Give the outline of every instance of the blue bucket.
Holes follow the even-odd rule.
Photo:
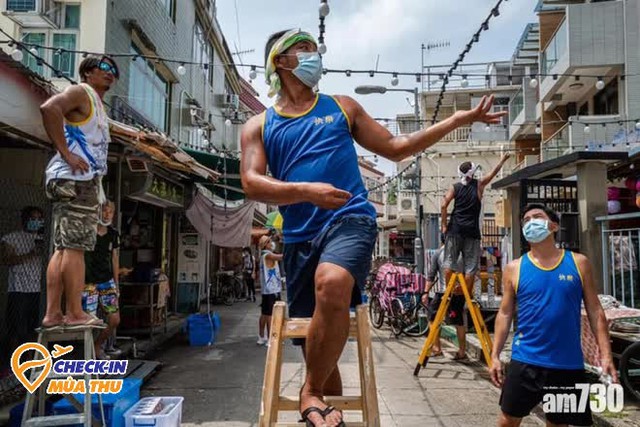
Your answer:
[[[204,346],[212,344],[215,342],[216,335],[220,328],[220,319],[217,313],[213,313],[210,318],[207,314],[192,314],[187,319],[187,328],[189,340],[191,346]]]

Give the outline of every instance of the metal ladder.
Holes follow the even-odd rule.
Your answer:
[[[80,404],[71,393],[67,397],[73,406],[82,413],[50,416],[44,416],[45,410],[45,402],[48,397],[46,392],[49,382],[57,377],[51,372],[34,393],[27,392],[21,426],[45,427],[81,424],[85,427],[97,427],[105,425],[104,411],[102,397],[99,393],[98,398],[101,415],[101,421],[92,416],[92,407],[91,394],[88,386],[92,375],[84,373],[83,377],[86,385],[84,400],[84,405]],[[95,359],[95,353],[93,335],[94,330],[103,330],[105,325],[88,325],[84,326],[63,327],[54,329],[38,328],[38,343],[47,348],[52,343],[75,341],[83,341],[84,353],[84,360]],[[31,381],[35,381],[43,370],[34,367],[31,371]],[[38,416],[33,416],[33,410],[37,400],[38,407]],[[33,360],[40,360],[44,356],[36,351],[36,356]]]
[[[480,341],[485,359],[488,366],[491,367],[491,351],[492,345],[491,338],[481,313],[478,302],[472,299],[466,284],[464,277],[461,273],[453,273],[450,279],[435,317],[426,340],[421,351],[418,361],[413,374],[417,376],[422,368],[426,366],[430,355],[432,347],[440,330],[450,303],[451,297],[457,281],[459,281],[465,298],[467,307],[471,315],[476,332]]]
[[[274,307],[271,327],[270,344],[267,354],[260,413],[259,427],[298,427],[299,423],[278,423],[278,412],[283,411],[299,411],[299,398],[295,396],[280,396],[280,387],[283,347],[285,340],[289,338],[306,338],[311,319],[307,318],[285,319],[285,302],[277,302]],[[358,410],[362,411],[363,422],[348,422],[350,427],[380,427],[380,419],[378,406],[373,357],[367,305],[358,305],[356,309],[355,318],[350,318],[349,337],[356,338],[357,342],[361,392],[361,396],[326,396],[326,403],[342,410]]]

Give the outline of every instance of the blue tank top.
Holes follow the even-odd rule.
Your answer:
[[[363,183],[358,164],[358,159],[351,134],[349,119],[335,98],[330,96],[318,94],[312,107],[305,113],[298,115],[287,115],[279,113],[272,106],[266,111],[262,134],[269,169],[274,178],[287,182],[329,183],[335,187],[349,192],[352,196],[348,202],[337,210],[322,209],[310,203],[300,203],[279,207],[283,220],[283,236],[286,244],[313,240],[322,230],[339,218],[346,215],[365,215],[376,219],[376,211],[368,200],[368,193]]]
[[[583,297],[582,278],[572,252],[563,250],[560,260],[553,268],[545,269],[534,262],[528,253],[521,258],[515,292],[517,305],[517,330],[513,338],[512,351],[512,359],[525,363],[553,369],[584,369],[584,364],[581,343],[581,304]]]

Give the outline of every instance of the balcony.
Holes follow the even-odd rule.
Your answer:
[[[536,120],[537,93],[535,89],[530,87],[529,82],[530,78],[526,78],[521,88],[509,102],[509,116],[510,120],[509,133],[509,140],[513,141],[528,136],[535,134]]]
[[[561,156],[579,151],[602,152],[626,152],[631,147],[640,146],[640,135],[634,128],[633,124],[622,126],[615,122],[620,116],[580,116],[580,123],[572,123],[576,117],[571,117],[569,122],[550,138],[541,145],[541,161],[544,162]]]
[[[595,79],[583,79],[577,82],[574,77],[562,76],[563,74],[577,75],[581,74],[606,76],[624,64],[624,21],[622,1],[601,2],[567,5],[565,18],[541,54],[540,73],[544,76],[540,86],[540,100],[548,104],[547,109],[553,109],[555,105],[562,105],[580,100],[594,90]]]
[[[6,16],[17,24],[22,27],[35,28],[46,28],[57,29],[61,20],[61,13],[62,9],[61,4],[52,0],[6,0],[6,10],[1,13]]]
[[[463,126],[456,129],[445,136],[439,141],[446,142],[465,142],[470,139],[471,131],[471,126]]]

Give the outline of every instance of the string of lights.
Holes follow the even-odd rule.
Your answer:
[[[450,83],[454,77],[460,79],[460,86],[464,88],[468,86],[469,80],[475,78],[488,80],[492,77],[503,77],[512,80],[523,78],[530,78],[529,84],[533,87],[537,87],[540,79],[550,77],[556,80],[562,77],[573,78],[577,81],[584,79],[595,79],[598,87],[603,87],[605,76],[598,74],[570,73],[556,73],[552,74],[536,72],[530,74],[514,73],[496,73],[492,74],[480,73],[454,72],[450,69],[447,73],[437,72],[413,72],[382,70],[338,68],[323,68],[323,74],[343,74],[347,77],[354,75],[368,75],[373,78],[377,75],[392,76],[391,83],[394,87],[400,83],[399,77],[415,77],[418,82],[423,78],[435,78]],[[215,63],[202,62],[152,55],[112,52],[108,53],[69,49],[16,40],[5,33],[11,40],[0,40],[0,44],[6,44],[14,49],[9,54],[17,61],[22,61],[25,50],[38,57],[40,49],[54,51],[55,55],[66,54],[78,54],[84,57],[89,55],[108,56],[112,58],[127,58],[133,61],[143,59],[157,63],[161,62],[173,64],[179,64],[175,71],[180,75],[185,75],[187,71],[186,66],[197,66],[206,69],[210,67],[224,67],[233,66],[250,68],[250,79],[256,79],[258,70],[264,70],[264,65],[228,63],[223,62]],[[624,81],[628,77],[635,77],[640,75],[631,73],[606,76],[610,78],[618,77]],[[325,43],[320,43],[319,50],[326,51]]]
[[[321,0],[319,7],[319,26],[318,49],[318,53],[323,56],[327,51],[324,36],[326,31],[325,22],[325,18],[330,14],[330,8],[328,4],[328,0]]]

